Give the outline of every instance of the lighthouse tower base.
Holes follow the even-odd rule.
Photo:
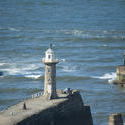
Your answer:
[[[43,98],[47,100],[58,99],[58,97],[56,93],[55,95],[49,94],[43,94]]]
[[[44,97],[49,100],[54,99],[58,98],[57,97],[56,88],[56,64],[59,62],[44,62],[45,66],[45,71],[44,86]]]

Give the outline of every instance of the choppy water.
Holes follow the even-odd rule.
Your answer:
[[[125,1],[121,0],[101,0],[103,1],[96,0],[92,1],[88,0],[65,0],[61,1],[57,0],[19,0],[0,0],[0,70],[5,74],[0,77],[0,110],[17,103],[21,100],[29,97],[33,94],[39,92],[43,89],[44,66],[41,61],[45,51],[48,47],[50,42],[54,43],[54,48],[58,58],[66,60],[57,65],[57,88],[62,89],[69,87],[75,89],[80,89],[82,95],[85,103],[90,105],[94,121],[94,125],[107,125],[109,114],[120,111],[125,119],[125,89],[115,86],[111,84],[112,80],[116,77],[115,71],[117,65],[122,64],[122,54],[125,49]]]

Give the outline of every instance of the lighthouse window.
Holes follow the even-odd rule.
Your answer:
[[[48,56],[49,60],[51,56],[49,54]]]

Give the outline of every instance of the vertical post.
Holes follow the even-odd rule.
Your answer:
[[[26,107],[26,103],[24,101],[23,106],[23,110],[24,110],[28,109]]]
[[[123,54],[123,59],[124,65],[125,67],[125,51]]]
[[[52,49],[52,43],[50,43],[50,49]]]

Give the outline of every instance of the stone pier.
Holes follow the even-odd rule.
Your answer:
[[[46,100],[47,99],[43,96],[41,96],[34,98],[26,100],[25,101],[11,107],[1,112],[0,113],[0,125],[93,125],[93,122],[91,114],[90,107],[84,105],[80,94],[77,90],[73,90],[72,93],[69,94],[62,91],[63,90],[59,90],[57,91],[58,97],[58,99]],[[25,103],[25,107],[24,109],[24,105]]]

